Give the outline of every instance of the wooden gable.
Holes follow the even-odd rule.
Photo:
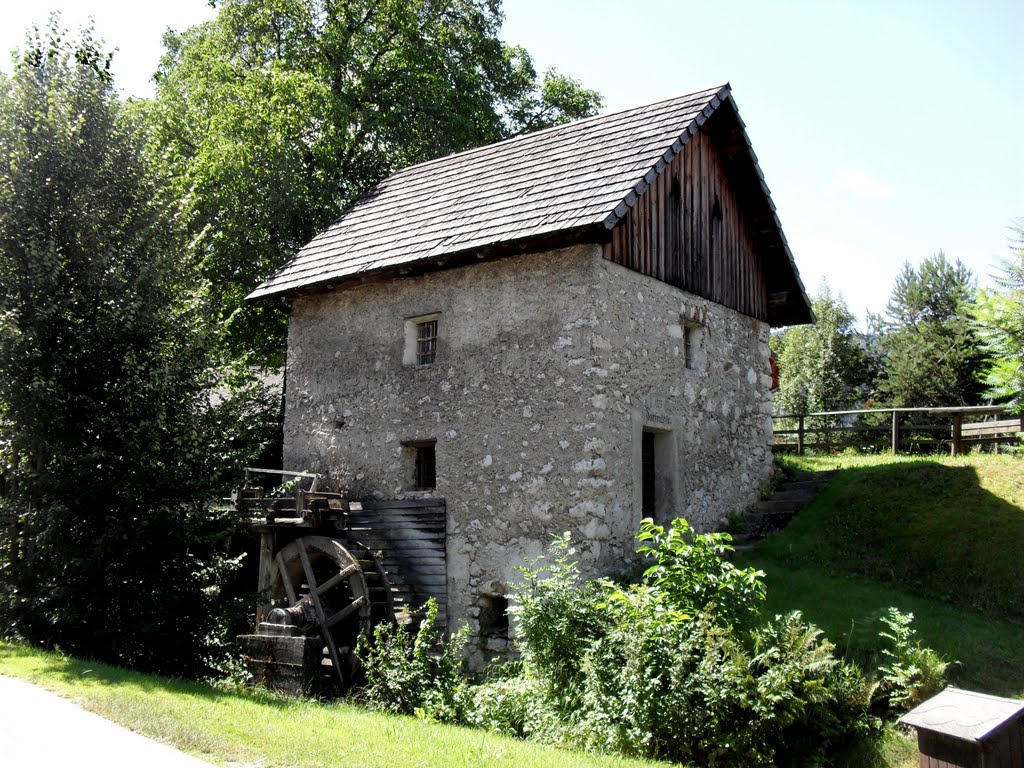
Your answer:
[[[577,121],[412,166],[389,176],[346,211],[250,294],[249,299],[295,295],[399,275],[410,276],[517,253],[535,252],[577,243],[600,243],[608,259],[777,326],[811,322],[814,316],[728,84],[648,105]]]
[[[743,156],[747,146],[737,114],[720,109],[695,133],[612,230],[611,241],[604,245],[604,255],[607,259],[747,315],[777,325],[807,321],[809,317],[792,317],[781,309],[789,305],[791,292],[801,297],[803,288],[788,278],[791,269],[772,269],[777,261],[785,257],[773,224],[774,214],[765,204],[765,197],[752,170],[757,166]]]

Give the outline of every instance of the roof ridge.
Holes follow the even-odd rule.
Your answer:
[[[518,133],[504,139],[451,153],[400,168],[389,175],[382,182],[431,165],[493,149],[497,145],[531,139],[557,132],[576,128],[581,125],[601,120],[609,120],[628,113],[660,106],[665,104],[690,98],[703,94],[710,94],[708,98],[726,91],[731,91],[731,84],[727,81],[719,85],[686,93],[652,102],[633,106],[591,116],[533,131]]]

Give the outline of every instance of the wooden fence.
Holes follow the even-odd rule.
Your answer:
[[[977,406],[972,407],[904,408],[887,408],[777,415],[773,417],[776,451],[794,451],[800,455],[807,449],[838,449],[854,446],[899,452],[903,450],[939,450],[948,447],[952,455],[957,455],[972,445],[993,445],[997,451],[1000,444],[1021,444],[1020,433],[1024,432],[1024,416],[1008,414],[1003,406]]]

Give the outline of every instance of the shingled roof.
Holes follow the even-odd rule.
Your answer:
[[[649,105],[589,118],[415,165],[394,173],[358,201],[250,294],[249,299],[290,294],[338,285],[356,278],[442,262],[452,255],[495,250],[495,246],[527,244],[556,234],[564,239],[601,241],[696,131],[721,105],[732,101],[728,84]],[[806,297],[752,149],[750,159],[774,225],[774,245],[783,252],[805,303]]]

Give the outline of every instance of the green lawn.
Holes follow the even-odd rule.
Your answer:
[[[198,683],[159,678],[0,642],[0,674],[22,678],[74,700],[87,709],[213,763],[238,766],[327,768],[334,765],[349,768],[439,768],[486,765],[530,768],[602,766],[609,768],[635,768],[667,764],[596,756],[505,738],[479,730],[441,725],[413,718],[378,715],[348,704],[284,699],[267,694],[241,695]]]
[[[742,559],[767,571],[769,612],[799,609],[852,657],[869,664],[878,646],[879,617],[890,604],[913,613],[920,640],[958,662],[951,670],[951,680],[960,686],[995,694],[1024,698],[1024,461],[1017,457],[973,454],[963,458],[931,457],[849,456],[783,459],[799,469],[841,469],[834,481],[782,532],[769,538]]]

